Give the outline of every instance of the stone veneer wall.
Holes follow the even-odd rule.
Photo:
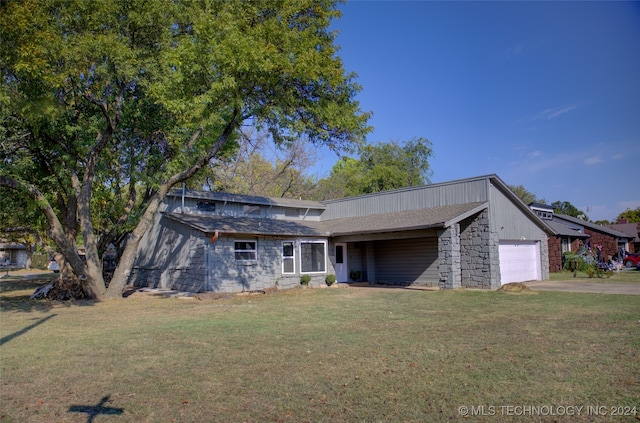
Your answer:
[[[444,230],[438,232],[439,285],[440,289],[453,289],[461,287],[460,256],[460,226],[457,224],[454,225]]]
[[[498,248],[499,244],[497,234],[491,232],[489,221],[489,210],[485,209],[476,215],[463,220],[460,224],[461,272],[462,287],[472,288],[493,289],[499,288],[500,284],[498,275],[499,271],[499,259]]]
[[[495,289],[500,286],[499,277],[498,235],[490,231],[489,216],[489,210],[485,209],[479,213],[466,219],[461,222],[438,233],[439,275],[439,285],[441,289],[448,289],[464,287],[469,288]]]

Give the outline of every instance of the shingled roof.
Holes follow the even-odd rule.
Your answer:
[[[477,202],[464,204],[421,209],[400,212],[330,220],[324,222],[330,230],[332,236],[355,234],[412,230],[447,227],[488,207],[488,203]]]
[[[488,207],[488,203],[472,203],[455,205],[368,216],[320,221],[289,220],[265,218],[169,213],[164,214],[170,219],[176,221],[208,234],[218,233],[238,233],[260,235],[302,236],[334,236],[383,232],[403,231],[447,227]]]

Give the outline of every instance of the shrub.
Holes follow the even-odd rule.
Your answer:
[[[309,275],[302,275],[300,279],[300,281],[301,285],[306,286],[308,285],[311,280],[311,276]]]
[[[325,281],[328,286],[330,286],[334,284],[336,280],[336,276],[332,274],[330,274],[326,276]]]
[[[358,271],[353,270],[351,271],[350,272],[350,279],[352,279],[354,281],[359,281],[362,276],[362,272],[358,270]]]

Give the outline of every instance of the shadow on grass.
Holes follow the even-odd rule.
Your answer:
[[[38,288],[54,280],[58,276],[45,275],[40,275],[12,276],[0,278],[0,311],[5,312],[9,311],[20,312],[45,312],[49,311],[55,306],[89,306],[94,305],[94,301],[88,300],[78,300],[58,301],[45,299],[31,300],[30,297]],[[22,291],[28,291],[24,294]]]
[[[93,422],[96,416],[101,415],[121,415],[124,410],[123,408],[109,407],[103,404],[111,402],[109,394],[101,399],[99,403],[95,405],[70,405],[68,412],[71,413],[87,413],[87,423]]]
[[[8,292],[27,290],[32,290],[34,291],[41,286],[46,284],[55,279],[56,278],[49,275],[43,275],[41,276],[12,276],[0,278],[0,294]]]
[[[41,319],[35,323],[24,328],[12,334],[6,336],[0,339],[0,346],[13,339],[17,337],[22,335],[32,329],[36,327],[50,319],[56,316],[56,314],[53,314]]]

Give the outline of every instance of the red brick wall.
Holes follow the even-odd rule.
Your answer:
[[[562,271],[562,256],[561,237],[548,237],[549,261],[549,272],[557,272]],[[570,252],[577,253],[584,244],[582,239],[576,238],[572,238],[570,246]],[[612,251],[617,251],[617,244],[615,238],[613,240],[615,249]],[[605,248],[603,243],[603,256],[606,260],[606,255],[604,252]],[[594,246],[600,243],[596,243],[591,245]],[[603,234],[599,234],[604,236]]]
[[[612,256],[616,253],[618,248],[617,243],[617,239],[616,237],[598,232],[585,227],[585,233],[591,236],[590,241],[590,245],[593,252],[595,252],[596,245],[601,245],[602,256],[605,260],[609,254]]]
[[[562,270],[562,262],[561,239],[558,237],[552,236],[548,238],[549,264],[549,272],[558,272]]]

